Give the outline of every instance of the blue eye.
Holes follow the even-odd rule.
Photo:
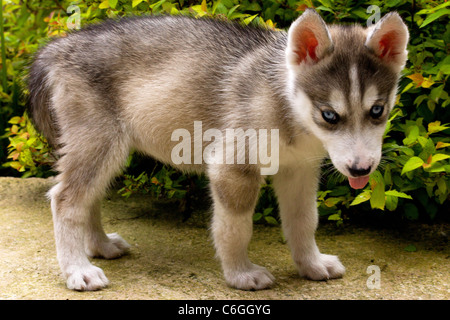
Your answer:
[[[376,119],[380,118],[383,113],[384,109],[385,108],[381,105],[373,105],[370,111],[370,116],[375,119]]]
[[[325,121],[331,124],[336,124],[339,120],[339,116],[336,112],[329,110],[324,110],[326,111],[322,111],[322,116]]]

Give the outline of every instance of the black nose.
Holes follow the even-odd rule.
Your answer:
[[[370,165],[367,169],[363,169],[355,167],[348,167],[348,170],[350,174],[354,177],[365,176],[369,174],[371,170],[371,169]]]

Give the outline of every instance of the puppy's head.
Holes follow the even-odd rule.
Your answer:
[[[381,158],[382,139],[389,113],[394,106],[399,75],[407,59],[406,45],[409,37],[407,28],[397,13],[388,14],[372,27],[366,29],[359,26],[327,26],[320,16],[313,10],[307,10],[289,29],[286,56],[289,77],[288,82],[288,95],[297,118],[304,129],[320,139],[328,152],[335,167],[348,178],[351,186],[355,188],[363,188],[367,183],[370,175],[377,167]]]

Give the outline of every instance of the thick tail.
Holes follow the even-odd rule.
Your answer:
[[[57,148],[58,144],[58,134],[54,116],[52,115],[51,100],[50,70],[51,66],[45,58],[44,60],[39,52],[35,57],[35,58],[30,68],[27,81],[29,91],[28,112],[36,129],[41,132],[48,142],[53,148]]]

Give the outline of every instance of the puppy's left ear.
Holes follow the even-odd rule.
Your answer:
[[[392,12],[383,17],[376,25],[369,30],[365,45],[370,50],[384,63],[388,65],[397,72],[399,72],[403,69],[407,59],[407,45],[409,37],[409,33],[407,28],[400,16],[396,12]]]

